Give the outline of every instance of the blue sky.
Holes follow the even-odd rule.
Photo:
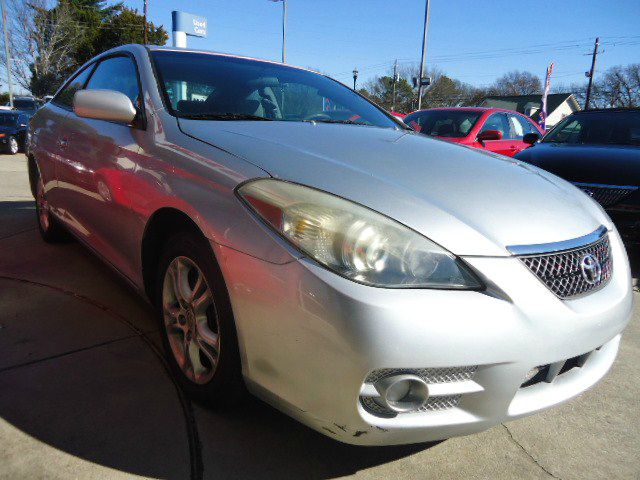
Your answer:
[[[585,80],[584,73],[589,67],[594,37],[600,36],[604,51],[598,58],[597,71],[601,72],[610,66],[640,62],[640,0],[564,0],[527,2],[502,0],[431,0],[431,19],[428,42],[427,65],[438,67],[451,76],[477,86],[488,84],[505,72],[516,69],[527,70],[542,76],[549,62],[555,61],[554,84]],[[424,0],[288,0],[287,63],[317,69],[347,83],[351,82],[351,71],[358,66],[361,81],[388,72],[395,58],[402,64],[419,62],[421,49]],[[209,34],[207,39],[189,37],[189,46],[276,60],[280,60],[282,4],[264,0],[190,0],[186,2],[163,0],[149,0],[149,17],[171,31],[171,10],[177,9],[208,17]],[[126,5],[142,10],[142,0],[125,0]]]

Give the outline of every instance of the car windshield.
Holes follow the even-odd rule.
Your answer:
[[[14,108],[18,109],[19,110],[29,111],[33,111],[37,110],[38,106],[36,101],[28,99],[14,99]]]
[[[0,114],[0,126],[14,126],[17,124],[18,116],[19,115],[11,114]]]
[[[399,128],[397,124],[377,107],[345,86],[324,76],[304,70],[264,61],[194,52],[154,51],[152,55],[164,93],[174,115],[179,117],[209,120],[261,120],[302,122],[309,121],[375,126],[389,128]]]
[[[640,111],[602,111],[576,114],[569,116],[562,121],[550,132],[543,138],[543,143],[582,144],[588,144],[627,145],[640,146]]]
[[[482,112],[458,110],[428,110],[415,113],[406,117],[404,121],[415,130],[426,135],[459,138],[467,136],[478,120]]]

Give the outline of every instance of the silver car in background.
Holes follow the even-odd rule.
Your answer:
[[[53,243],[70,233],[106,261],[156,306],[166,351],[176,378],[189,394],[212,403],[235,403],[245,389],[325,435],[350,444],[383,445],[422,442],[472,433],[553,406],[574,397],[601,379],[612,365],[632,308],[631,282],[627,256],[614,225],[598,205],[570,184],[544,171],[504,157],[478,152],[415,134],[349,88],[317,73],[272,62],[205,52],[131,45],[107,52],[85,64],[31,120],[29,170],[42,236]]]

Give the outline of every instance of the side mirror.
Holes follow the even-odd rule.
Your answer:
[[[523,142],[527,144],[532,145],[536,143],[540,139],[540,135],[536,133],[528,133],[523,136]]]
[[[477,135],[477,140],[480,142],[488,141],[489,140],[502,140],[503,136],[502,132],[498,130],[486,130]]]
[[[79,90],[74,94],[73,106],[74,112],[80,117],[119,122],[127,124],[131,124],[136,116],[137,111],[130,99],[123,93],[111,90]]]

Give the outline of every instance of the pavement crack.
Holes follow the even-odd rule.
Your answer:
[[[53,355],[36,359],[18,364],[12,365],[6,367],[0,368],[0,373],[2,373],[16,369],[37,364],[43,362],[56,359],[97,348],[130,339],[139,337],[138,333],[122,337],[121,337],[79,348]]]
[[[192,402],[186,395],[173,375],[169,365],[163,354],[145,332],[122,315],[96,300],[81,294],[56,286],[23,278],[0,275],[1,280],[14,281],[43,288],[47,288],[72,297],[89,304],[103,311],[123,324],[135,333],[130,338],[140,338],[147,346],[161,364],[167,376],[174,386],[185,420],[190,461],[190,480],[201,480],[204,476],[204,469],[202,455],[202,446],[200,440]]]
[[[516,440],[512,433],[509,429],[505,424],[500,424],[503,426],[512,442],[516,444],[525,454],[529,458],[541,469],[547,474],[551,477],[555,479],[561,480],[561,478],[555,475],[545,467],[535,458],[527,451],[523,445]]]
[[[28,232],[35,231],[36,229],[35,227],[31,227],[31,228],[26,229],[16,232],[0,237],[0,241],[14,237]]]

